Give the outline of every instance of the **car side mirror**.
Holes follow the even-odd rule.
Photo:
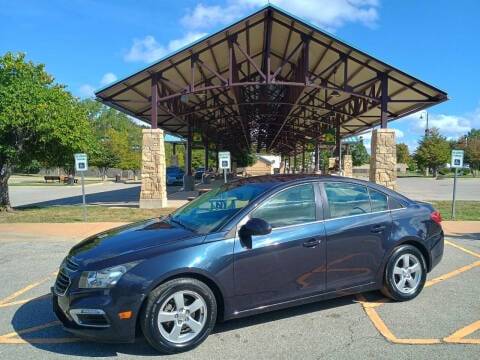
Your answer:
[[[271,225],[263,219],[257,218],[252,218],[245,223],[239,230],[239,236],[241,241],[244,246],[250,249],[252,248],[252,236],[259,235],[266,235],[271,233],[272,229]]]

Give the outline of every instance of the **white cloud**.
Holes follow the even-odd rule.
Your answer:
[[[79,87],[78,92],[79,96],[82,98],[90,98],[95,96],[94,92],[95,92],[96,87],[90,84],[84,84]],[[107,85],[117,80],[117,76],[111,72],[108,72],[103,75],[101,79],[98,87]]]
[[[187,9],[186,14],[179,20],[186,32],[186,36],[172,40],[167,44],[160,44],[153,35],[148,35],[141,39],[134,39],[131,47],[125,55],[124,60],[128,62],[143,62],[150,63],[206,35],[205,31],[209,31],[218,26],[226,25],[244,16],[249,12],[266,4],[266,0],[227,0],[226,5],[206,5],[199,3],[192,9]],[[329,31],[333,31],[349,22],[357,22],[371,27],[375,26],[378,19],[379,0],[272,0],[271,3],[310,21]]]
[[[270,2],[298,16],[306,19],[329,31],[334,31],[338,28],[349,22],[358,22],[370,27],[375,26],[378,19],[378,14],[379,0],[271,0]],[[193,29],[208,29],[215,26],[228,24],[235,19],[245,15],[248,11],[265,5],[267,1],[261,0],[229,0],[225,6],[214,5],[210,6],[200,3],[193,9],[189,9],[181,21],[182,25],[186,28]]]
[[[148,35],[142,39],[134,39],[133,44],[129,51],[125,55],[124,60],[130,62],[137,62],[139,61],[149,63],[159,59],[167,54],[179,49],[184,46],[197,40],[207,34],[200,32],[188,32],[184,37],[172,40],[165,46],[158,43],[153,35]]]
[[[100,82],[100,84],[104,86],[114,82],[117,80],[117,76],[114,74],[110,72],[104,74]]]
[[[480,128],[480,106],[473,112],[462,115],[440,114],[435,114],[429,113],[429,129],[434,127],[439,129],[441,134],[450,139],[455,139],[465,134],[473,128]],[[413,136],[417,135],[421,136],[425,133],[426,123],[426,117],[424,112],[417,112],[397,121],[407,126],[409,131]]]
[[[95,88],[92,85],[88,84],[84,84],[80,86],[79,91],[78,91],[80,96],[85,98],[94,96],[94,92]]]

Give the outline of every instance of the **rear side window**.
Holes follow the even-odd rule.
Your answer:
[[[386,195],[378,191],[369,188],[370,198],[371,202],[372,212],[384,211],[389,209],[388,203],[388,199]]]
[[[267,200],[254,211],[250,214],[252,218],[260,218],[268,222],[274,228],[311,222],[316,221],[316,208],[314,188],[312,184],[306,184],[293,187],[283,191],[273,196]]]
[[[361,185],[345,183],[325,183],[324,186],[326,192],[331,218],[335,218],[354,215],[362,214],[371,212],[370,197],[367,189],[365,186]]]
[[[391,210],[404,208],[404,205],[399,201],[393,197],[391,196],[390,195],[388,200],[389,202],[389,209]]]

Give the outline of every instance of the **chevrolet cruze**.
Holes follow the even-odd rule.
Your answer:
[[[428,204],[413,201],[395,192],[375,184],[354,179],[328,176],[322,177],[280,175],[247,178],[224,185],[203,195],[166,217],[153,219],[115,229],[90,237],[73,247],[62,263],[53,289],[54,311],[67,330],[78,335],[100,341],[133,341],[140,330],[152,346],[164,354],[191,350],[207,338],[216,322],[364,291],[379,289],[387,296],[398,301],[410,300],[418,295],[424,286],[427,274],[442,259],[444,243],[440,214]]]

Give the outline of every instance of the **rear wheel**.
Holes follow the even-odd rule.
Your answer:
[[[163,353],[170,354],[190,350],[197,346],[206,339],[214,327],[217,315],[217,308],[215,296],[209,287],[201,281],[190,278],[179,278],[164,283],[150,293],[141,316],[141,327],[146,338],[152,347]]]
[[[397,301],[405,301],[415,298],[422,290],[425,284],[427,271],[426,267],[426,263],[422,253],[415,247],[411,245],[402,245],[394,250],[386,266],[384,278],[384,286],[381,291],[386,296]]]

